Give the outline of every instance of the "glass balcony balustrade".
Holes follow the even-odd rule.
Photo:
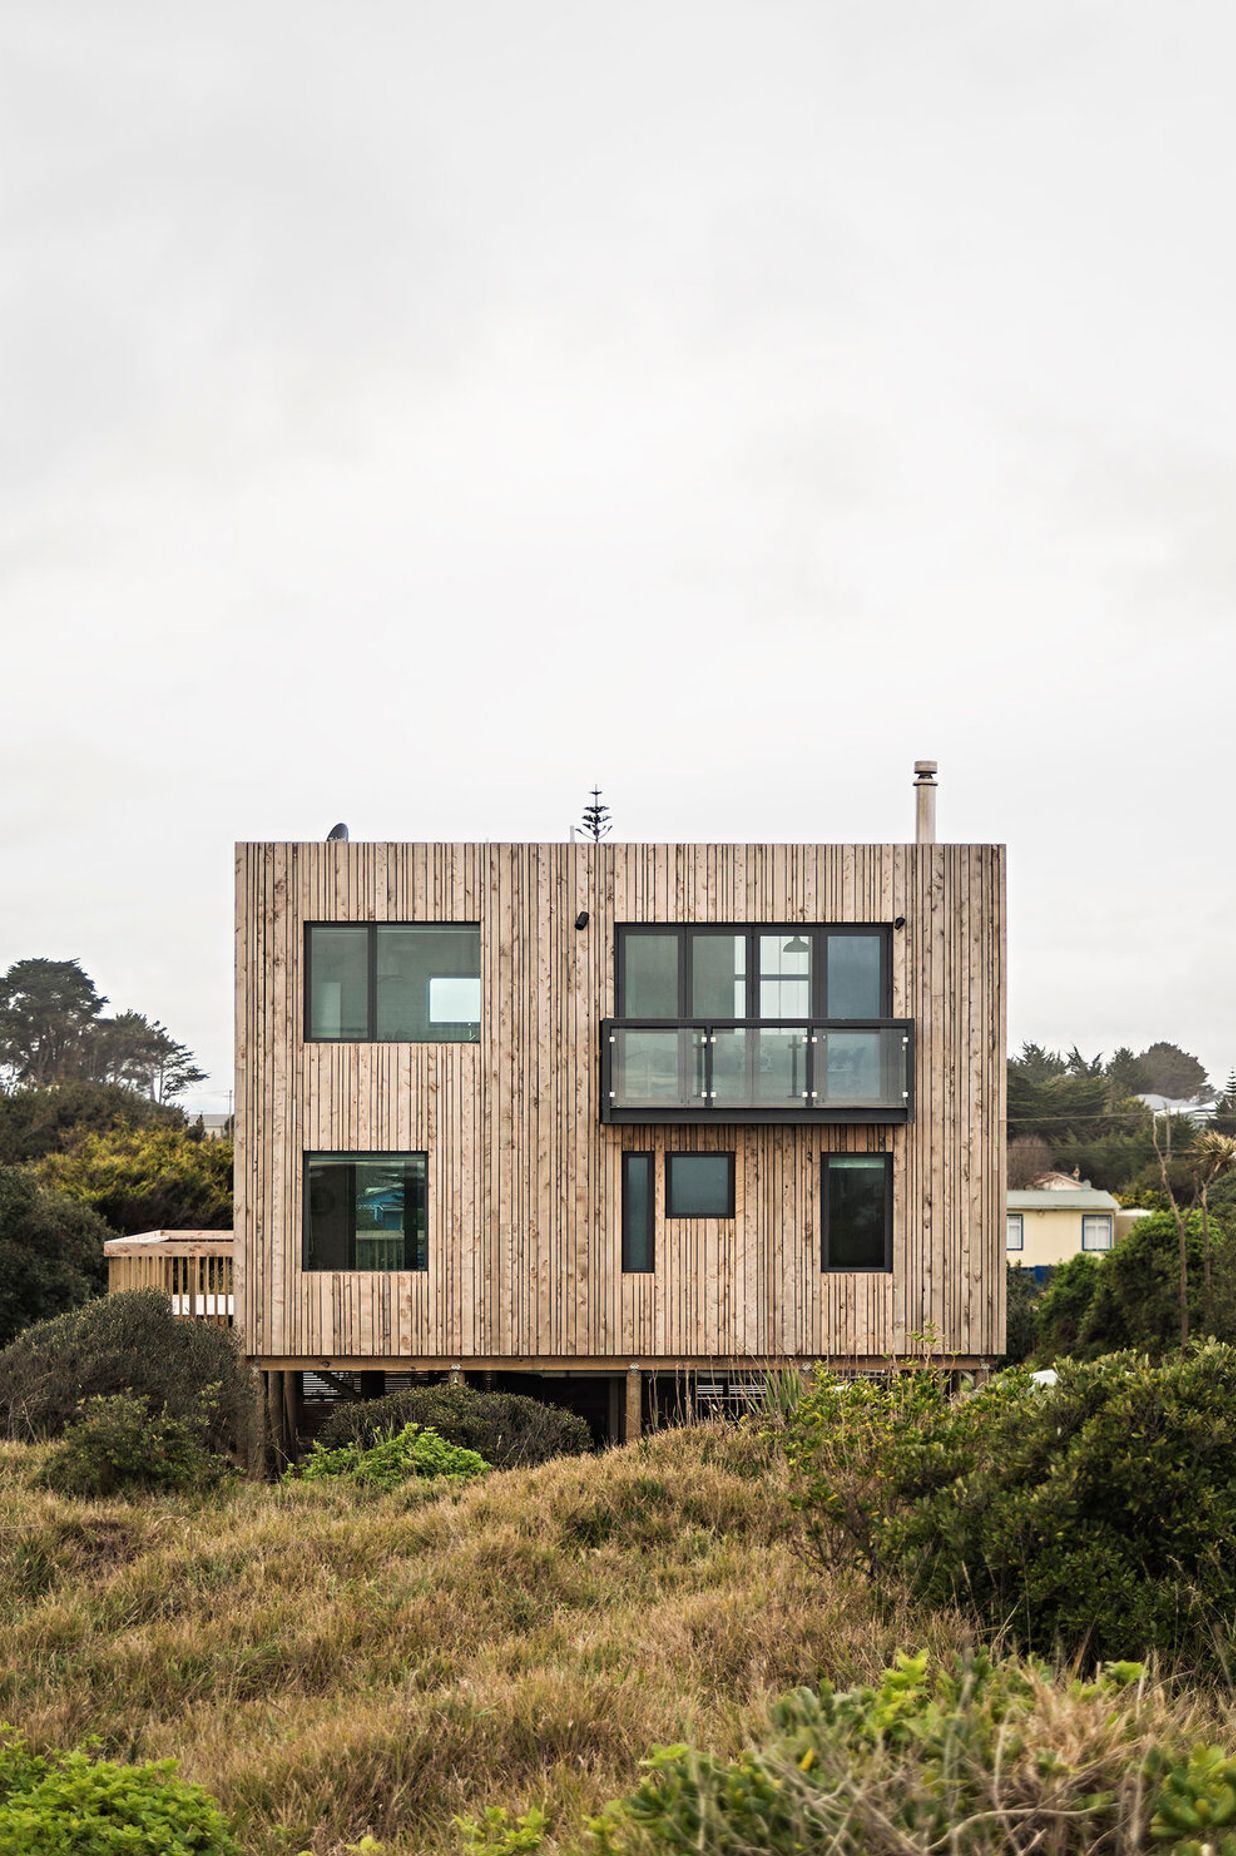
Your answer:
[[[913,1098],[913,1024],[906,1020],[864,1021],[674,1023],[616,1020],[603,1024],[603,1120],[855,1120],[892,1122],[909,1120]]]

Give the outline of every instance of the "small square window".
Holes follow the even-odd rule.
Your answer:
[[[735,1156],[731,1153],[678,1153],[666,1155],[666,1217],[696,1217],[731,1218],[735,1217]]]
[[[1084,1251],[1104,1251],[1112,1249],[1112,1217],[1108,1214],[1101,1215],[1084,1215],[1082,1222],[1082,1247]]]
[[[1024,1247],[1024,1218],[1022,1214],[1010,1214],[1006,1214],[1006,1249],[1010,1251],[1021,1251]]]

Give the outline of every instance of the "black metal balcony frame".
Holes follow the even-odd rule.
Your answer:
[[[852,1019],[692,1019],[614,1018],[601,1022],[601,1122],[614,1125],[773,1124],[806,1126],[828,1124],[900,1125],[913,1119],[915,1094],[915,1047],[914,1020],[898,1018]],[[713,1104],[713,1052],[716,1033],[738,1030],[803,1032],[805,1040],[804,1086],[800,1106],[780,1108],[765,1105]],[[815,1041],[812,1035],[860,1031],[894,1031],[904,1035],[906,1058],[906,1088],[902,1105],[814,1106]],[[616,1105],[613,1095],[614,1033],[625,1030],[671,1032],[693,1031],[708,1034],[693,1054],[703,1060],[695,1079],[699,1084],[691,1104],[628,1107]]]

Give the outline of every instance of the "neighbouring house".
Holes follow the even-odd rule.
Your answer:
[[[1006,1206],[1006,1252],[1008,1260],[1040,1276],[1076,1254],[1109,1252],[1139,1218],[1150,1215],[1142,1210],[1124,1210],[1110,1193],[1096,1189],[1078,1175],[1052,1172],[1038,1176],[1032,1189],[1009,1189]]]
[[[912,1354],[930,1332],[952,1364],[982,1370],[1004,1351],[1005,860],[1003,847],[934,842],[934,766],[917,770],[918,841],[898,844],[254,843],[237,846],[236,1313],[246,1352],[265,1375],[273,1419],[294,1424],[306,1373],[372,1390],[412,1372],[452,1373],[573,1403],[610,1437],[634,1434],[689,1376],[738,1395],[767,1368],[825,1360],[860,1370]]]
[[[1218,1109],[1217,1101],[1194,1098],[1171,1098],[1161,1094],[1149,1093],[1139,1093],[1136,1099],[1150,1109],[1155,1117],[1165,1116],[1185,1118],[1196,1125],[1202,1125],[1214,1119]]]
[[[195,1116],[190,1115],[190,1125],[200,1122],[202,1134],[205,1139],[217,1141],[231,1139],[233,1135],[233,1118],[231,1114],[215,1113],[201,1113]]]

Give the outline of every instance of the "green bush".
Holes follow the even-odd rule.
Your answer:
[[[210,1424],[206,1413],[195,1423],[152,1411],[145,1399],[126,1393],[85,1400],[79,1419],[67,1430],[42,1467],[42,1481],[61,1494],[103,1498],[121,1491],[202,1489],[217,1481],[229,1470],[226,1460],[204,1448],[200,1437]]]
[[[55,1439],[79,1418],[82,1400],[129,1393],[143,1400],[150,1409],[194,1427],[203,1448],[215,1454],[243,1457],[251,1446],[257,1415],[254,1380],[230,1331],[202,1322],[175,1319],[168,1298],[153,1289],[111,1295],[27,1329],[0,1354],[0,1433],[19,1440]]]
[[[582,1416],[520,1394],[482,1391],[466,1385],[437,1384],[411,1388],[377,1399],[338,1405],[323,1428],[321,1441],[328,1446],[352,1442],[366,1444],[410,1422],[435,1429],[445,1440],[477,1452],[496,1468],[537,1465],[557,1456],[582,1454],[591,1449],[591,1435]]]
[[[1098,1294],[1104,1261],[1096,1255],[1081,1253],[1056,1266],[1036,1306],[1035,1358],[1048,1365],[1060,1357],[1082,1357],[1087,1350],[1080,1339],[1087,1327],[1091,1309]]]
[[[1036,1350],[1038,1308],[1043,1294],[1042,1286],[1030,1271],[1014,1262],[1006,1265],[1007,1305],[1007,1334],[1004,1360],[1006,1364],[1021,1363]]]
[[[823,1556],[855,1559],[877,1573],[893,1573],[923,1600],[973,1607],[992,1629],[1004,1628],[1025,1649],[1116,1657],[1155,1650],[1199,1663],[1227,1655],[1236,1604],[1236,1349],[1210,1340],[1158,1365],[1132,1352],[1085,1363],[1063,1362],[1056,1389],[1036,1387],[1024,1369],[1012,1369],[971,1398],[950,1404],[940,1381],[921,1373],[841,1388],[823,1378],[804,1398],[786,1440],[800,1505]]]
[[[387,1491],[414,1477],[468,1480],[487,1473],[491,1466],[478,1453],[448,1442],[432,1429],[409,1423],[397,1432],[379,1437],[367,1446],[352,1441],[333,1448],[316,1441],[307,1459],[287,1472],[289,1476],[303,1481],[345,1477],[362,1485]]]
[[[856,1566],[876,1577],[887,1557],[887,1536],[890,1519],[913,1495],[950,1478],[962,1464],[955,1448],[949,1448],[952,1422],[946,1378],[933,1370],[908,1371],[885,1377],[835,1378],[821,1368],[800,1396],[782,1438],[790,1466],[795,1503],[805,1516],[809,1540],[828,1567]]]
[[[176,1778],[174,1761],[130,1766],[97,1759],[82,1751],[35,1756],[14,1730],[0,1726],[0,1856],[240,1856],[216,1802],[203,1789]]]
[[[105,1283],[104,1241],[115,1234],[95,1210],[41,1185],[24,1170],[0,1165],[0,1346],[5,1345],[32,1322],[46,1319],[98,1296]]]
[[[875,1686],[796,1691],[774,1707],[766,1734],[738,1758],[726,1761],[682,1745],[657,1749],[637,1790],[593,1821],[593,1848],[605,1856],[799,1856],[802,1851],[830,1851],[835,1856],[910,1856],[911,1852],[947,1851],[956,1856],[1051,1850],[1054,1856],[1087,1856],[1098,1848],[1122,1856],[1145,1849],[1144,1823],[1153,1812],[1155,1842],[1180,1856],[1230,1856],[1236,1845],[1206,1835],[1231,1817],[1233,1763],[1213,1747],[1194,1754],[1155,1737],[1163,1726],[1143,1697],[1139,1665],[1112,1666],[1097,1683],[1053,1684],[1036,1669],[982,1657],[931,1668],[926,1655],[901,1657]]]
[[[94,1207],[116,1231],[127,1234],[163,1229],[230,1229],[233,1222],[233,1143],[197,1139],[184,1126],[121,1126],[84,1133],[63,1151],[52,1151],[37,1163],[39,1174],[55,1188]]]
[[[1161,1211],[1138,1221],[1112,1251],[1100,1257],[1076,1256],[1057,1268],[1039,1304],[1036,1357],[1048,1364],[1061,1355],[1094,1359],[1106,1353],[1132,1348],[1158,1357],[1178,1346],[1180,1329],[1179,1236],[1172,1213]],[[1236,1342],[1236,1239],[1212,1216],[1207,1246],[1200,1211],[1190,1211],[1185,1218],[1190,1332]]]

